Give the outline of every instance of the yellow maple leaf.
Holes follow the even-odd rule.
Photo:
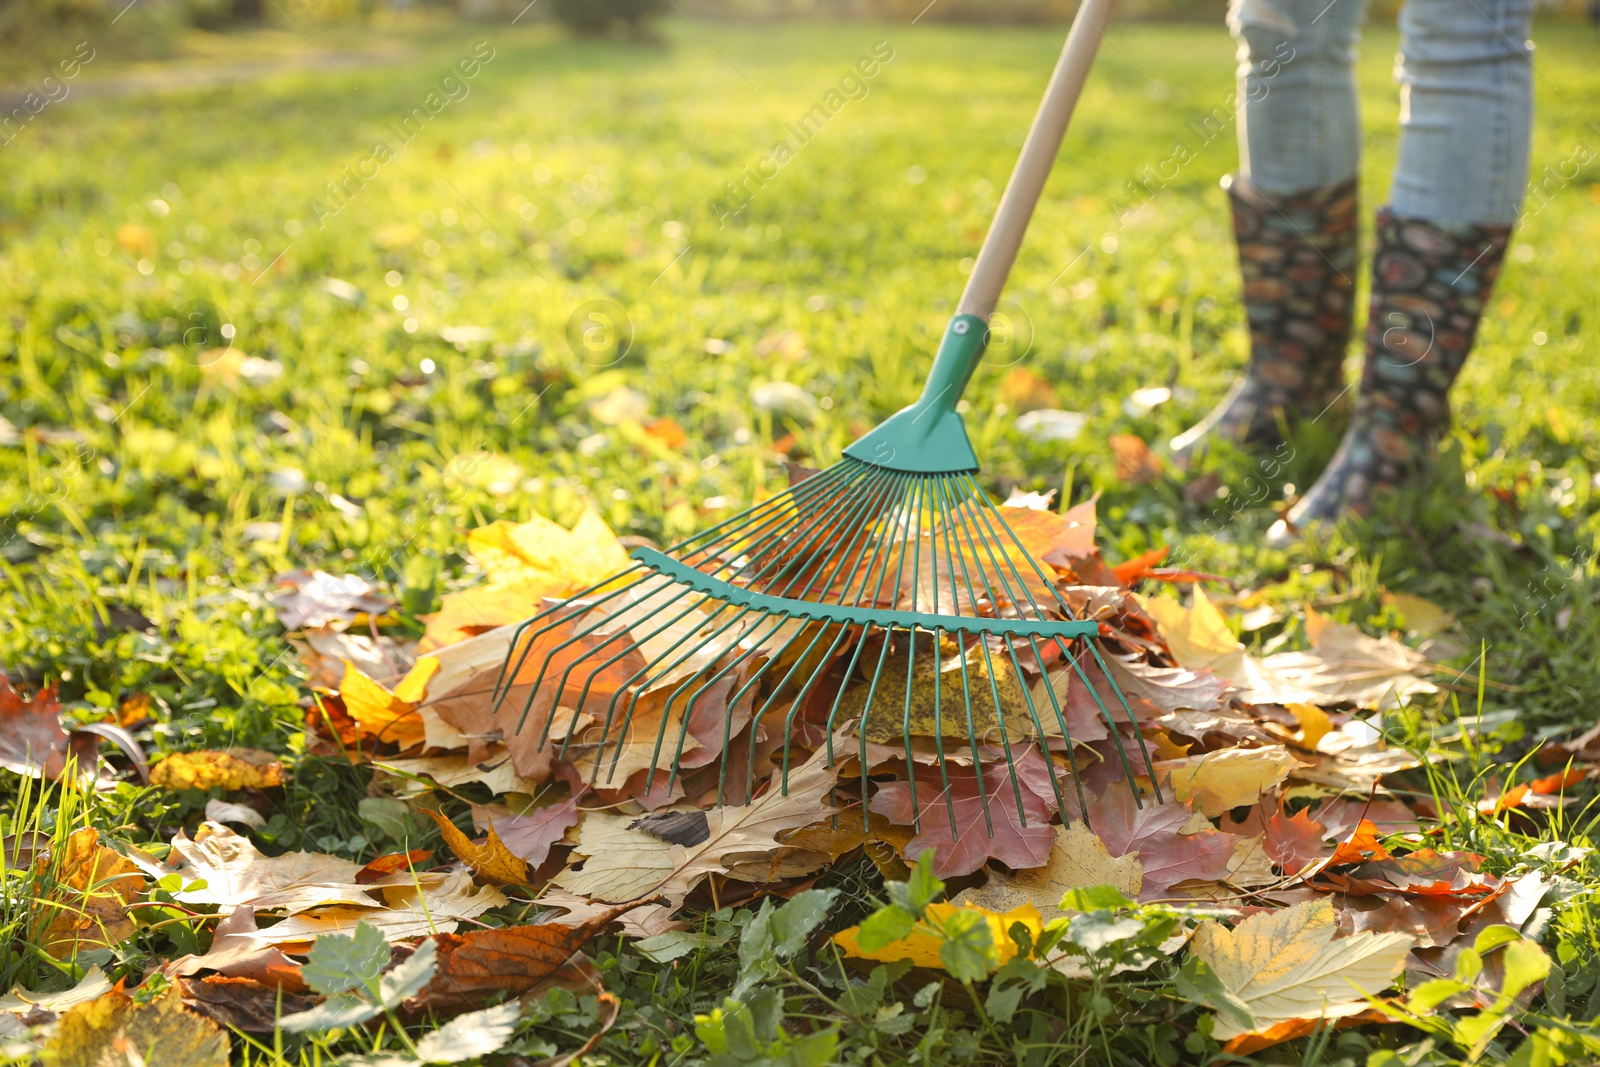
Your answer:
[[[539,611],[542,598],[569,595],[604,581],[607,577],[630,566],[631,558],[606,523],[593,509],[587,509],[570,531],[540,515],[520,524],[502,520],[467,533],[467,548],[488,574],[488,583],[442,597],[441,610],[428,619],[426,632],[419,647],[425,650],[438,648],[495,627],[517,622]]]
[[[194,788],[205,789],[219,787],[225,790],[235,790],[248,788],[263,789],[282,785],[283,766],[272,753],[254,749],[236,749],[228,751],[206,750],[171,754],[162,760],[151,771],[151,784],[171,790]]]
[[[75,1067],[143,1063],[168,1067],[228,1067],[230,1043],[225,1032],[214,1022],[184,1008],[179,991],[174,987],[167,995],[147,1003],[138,1002],[116,989],[88,1002],[71,1007],[59,1017],[54,1033],[40,1051],[40,1060],[48,1067]]]
[[[833,940],[847,956],[884,962],[907,960],[915,966],[943,969],[940,949],[945,940],[925,922],[918,922],[908,936],[876,950],[869,951],[861,947],[858,939],[860,927],[851,927],[835,935]],[[1002,965],[1017,956],[1017,946],[1009,933],[1014,924],[1021,922],[1035,942],[1043,931],[1043,920],[1038,908],[1028,902],[1002,913],[977,905],[942,902],[929,905],[926,913],[941,926],[959,911],[981,913],[989,927],[992,941],[998,953],[998,964]]]
[[[1285,778],[1300,762],[1281,745],[1247,749],[1243,748],[1226,749],[1181,759],[1160,762],[1155,765],[1157,774],[1166,776],[1177,799],[1186,802],[1192,800],[1196,808],[1208,816],[1216,817],[1235,807],[1254,804],[1262,794]]]
[[[956,899],[957,903],[974,905],[993,910],[1007,909],[1014,910],[1026,904],[1051,913],[1058,909],[1063,896],[1071,889],[1111,885],[1128,897],[1137,899],[1143,887],[1144,875],[1143,866],[1136,852],[1113,858],[1102,840],[1082,821],[1057,829],[1057,837],[1045,866],[1008,873],[993,871],[984,885],[963,891]]]
[[[394,743],[405,749],[421,743],[426,739],[426,727],[417,709],[425,698],[428,685],[439,668],[439,661],[433,657],[422,657],[392,691],[370,678],[351,662],[347,660],[339,691],[347,712],[365,735],[380,741]]]

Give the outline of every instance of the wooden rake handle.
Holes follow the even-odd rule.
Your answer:
[[[1083,0],[1061,54],[955,313],[971,314],[987,321],[1002,293],[1033,212],[1049,174],[1109,20],[1114,0]]]

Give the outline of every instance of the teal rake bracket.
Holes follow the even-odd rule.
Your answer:
[[[639,546],[630,553],[633,558],[677,582],[722,601],[767,613],[812,621],[905,630],[918,628],[930,631],[969,632],[1021,637],[1076,639],[1097,636],[1100,628],[1095,621],[1063,621],[972,617],[889,610],[878,610],[812,602],[767,595],[716,579],[659,551]]]
[[[989,336],[984,319],[971,315],[955,315],[947,328],[920,398],[844,449],[844,454],[859,461],[899,472],[927,475],[977,472],[979,464],[967,434],[964,422],[956,407],[967,384],[982,357]]]

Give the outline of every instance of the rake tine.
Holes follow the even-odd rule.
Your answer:
[[[916,764],[912,741],[910,718],[914,689],[916,654],[916,625],[907,628],[907,639],[905,693],[902,720],[902,731],[907,763],[907,776],[914,829],[921,832],[921,814],[916,795]],[[912,510],[913,520],[918,524],[913,539],[913,580],[911,592],[911,611],[916,613],[918,589],[916,578],[920,573],[922,497],[926,483],[920,479],[914,490],[916,503]],[[904,570],[906,555],[902,545],[896,579],[897,588],[904,588]]]
[[[1127,757],[1125,749],[1121,741],[1118,725],[1093,686],[1090,682],[1079,661],[1082,654],[1071,652],[1061,638],[1056,638],[1056,643],[1099,709],[1110,731],[1110,735],[1124,769],[1125,778],[1131,783],[1137,776]],[[1134,789],[1136,807],[1142,808],[1142,802]]]
[[[1042,683],[1049,696],[1065,741],[1068,747],[1068,759],[1072,760],[1073,743],[1064,713],[1036,638],[1030,636],[1029,641],[1037,661],[1041,665]],[[1076,767],[1075,761],[1071,761],[1070,768],[1080,803],[1080,810],[1087,816],[1088,806],[1081,779]],[[1047,761],[1049,756],[1048,744],[1044,740],[1041,730],[1041,742]],[[1061,808],[1063,825],[1068,825],[1065,808]]]
[[[553,661],[556,655],[571,644],[584,638],[593,633],[605,624],[607,616],[601,615],[600,619],[586,628],[579,631],[565,641],[558,645],[548,654],[544,667],[541,668],[541,672],[530,692],[528,700],[525,704],[517,728],[519,732],[524,727],[532,706],[535,694],[542,683],[549,663]],[[685,608],[683,612],[663,624],[655,630],[646,635],[646,639],[653,637],[687,616],[702,605],[715,599],[706,594],[701,594],[701,599]],[[572,670],[580,662],[588,658],[589,654],[580,657],[571,664],[563,674],[559,688],[557,690],[558,693],[565,691],[567,682],[571,675]],[[591,672],[589,680],[592,683],[594,676],[606,666],[608,666],[617,659],[626,654],[629,649],[624,648],[617,656],[610,660],[595,671]],[[615,709],[615,697],[614,697],[607,716],[607,725],[603,734],[601,742],[603,749],[604,741],[604,735],[609,733],[609,724]],[[547,719],[538,747],[542,747],[548,736],[551,720]],[[667,654],[669,654],[687,639],[687,634],[685,638],[681,638],[667,649]],[[583,692],[580,696],[579,703],[579,707],[581,711],[582,704],[586,699],[589,686],[590,685],[586,684]],[[531,649],[533,642],[531,638],[528,646],[523,653],[524,659]],[[767,535],[763,538],[768,541],[774,537],[782,537],[781,533]],[[724,626],[723,630],[719,630],[713,637],[719,636],[728,627]],[[565,742],[562,747],[563,759],[567,746]],[[592,610],[596,605],[590,605],[585,610]],[[623,589],[616,592],[612,596],[620,595]],[[659,591],[666,591],[667,587],[664,585]],[[655,595],[655,592],[645,598],[646,600]],[[547,626],[540,633],[544,632],[551,627]],[[602,644],[610,644],[609,640]],[[624,629],[621,633],[627,633]],[[681,656],[678,662],[681,662],[682,658]],[[667,670],[673,669],[670,666]],[[637,673],[634,678],[638,677]],[[518,668],[520,671],[520,663]]]
[[[767,616],[775,623],[767,635],[705,681],[699,687],[686,701],[678,738],[667,783],[669,791],[677,776],[683,748],[696,702],[721,679],[759,651],[761,645],[774,636],[792,619],[786,615]],[[654,778],[655,766],[670,718],[672,706],[689,685],[680,686],[668,699],[652,758],[650,781]],[[758,629],[764,619],[751,626],[751,633]],[[701,670],[708,669],[715,664],[709,664]]]
[[[1101,669],[1102,674],[1111,686],[1128,719],[1130,724],[1133,728],[1139,744],[1141,753],[1155,789],[1158,803],[1163,802],[1160,794],[1159,785],[1155,783],[1155,776],[1152,764],[1135,716],[1134,716],[1125,696],[1110,673],[1103,659],[1096,643],[1092,640],[1087,640],[1087,644],[1091,653],[1095,658]],[[1047,580],[1030,554],[1024,551],[1025,555],[1033,566],[1040,579],[1053,591],[1059,600],[1061,595],[1055,590],[1053,584]],[[1003,523],[1003,517],[998,516],[998,509],[990,509],[995,511],[997,518]],[[1113,724],[1113,737],[1117,734],[1116,728]],[[1129,779],[1130,786],[1133,778],[1130,770]],[[972,486],[977,489],[976,482],[971,482]],[[1108,722],[1111,716],[1107,711]],[[1014,574],[1016,573],[1013,565],[1012,569]],[[1021,582],[1020,574],[1018,577],[1019,582]],[[1006,531],[1010,533],[1009,526]],[[1015,538],[1012,533],[1013,541]],[[1102,704],[1102,710],[1105,710]],[[1120,750],[1120,741],[1118,745]]]
[[[1157,803],[1165,803],[1160,789],[1142,732],[1127,700],[1106,665],[1096,644],[1092,641],[1088,643],[1089,650],[1100,667],[1103,675],[1108,680],[1132,727],[1143,759],[1150,776]]]
[[[1004,643],[1018,678],[1034,727],[1037,740],[1057,804],[1057,809],[1062,815],[1064,825],[1066,818],[1066,811],[1064,801],[1045,737],[1045,733],[1030,688],[1025,684],[1023,670],[1016,654],[1012,638],[1004,638]],[[1048,676],[1046,672],[1045,683],[1048,689]]]
[[[782,790],[787,796],[787,775],[789,771],[794,719],[800,711],[812,687],[822,678],[825,670],[819,667],[807,680],[805,685],[796,696],[785,719],[782,772]],[[824,667],[831,662],[839,647],[850,632],[851,626],[842,625],[838,636],[823,659]],[[753,782],[755,753],[752,746],[749,764],[749,780]]]
[[[962,693],[965,709],[968,743],[972,755],[978,793],[988,835],[993,837],[993,824],[983,774],[982,761],[971,698],[971,682],[968,670],[967,633],[966,629],[958,629],[956,638],[958,662],[962,680]],[[953,528],[956,524],[950,502],[950,487],[946,479],[940,479],[937,484],[941,503],[941,512],[946,520],[942,523],[947,552],[953,561],[951,582],[954,606],[959,609],[959,590],[955,583],[955,567],[959,567],[962,580],[966,587],[975,611],[979,600],[965,561],[959,551]],[[941,765],[941,773],[948,790],[948,775]],[[952,841],[956,835],[955,821],[952,817]]]

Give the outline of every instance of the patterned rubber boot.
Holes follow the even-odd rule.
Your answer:
[[[1293,195],[1269,197],[1235,175],[1222,182],[1229,192],[1252,347],[1245,375],[1200,423],[1172,440],[1170,447],[1178,466],[1186,466],[1211,440],[1224,439],[1249,447],[1271,446],[1281,442],[1284,426],[1321,416],[1344,392],[1342,362],[1351,336],[1358,226],[1356,179]]]
[[[1424,221],[1400,219],[1384,208],[1378,215],[1370,310],[1365,336],[1367,355],[1350,425],[1333,459],[1314,485],[1269,532],[1269,540],[1279,544],[1347,514],[1369,515],[1374,493],[1400,487],[1429,465],[1436,444],[1450,424],[1447,395],[1469,352],[1510,239],[1511,225],[1484,225],[1447,229]]]

